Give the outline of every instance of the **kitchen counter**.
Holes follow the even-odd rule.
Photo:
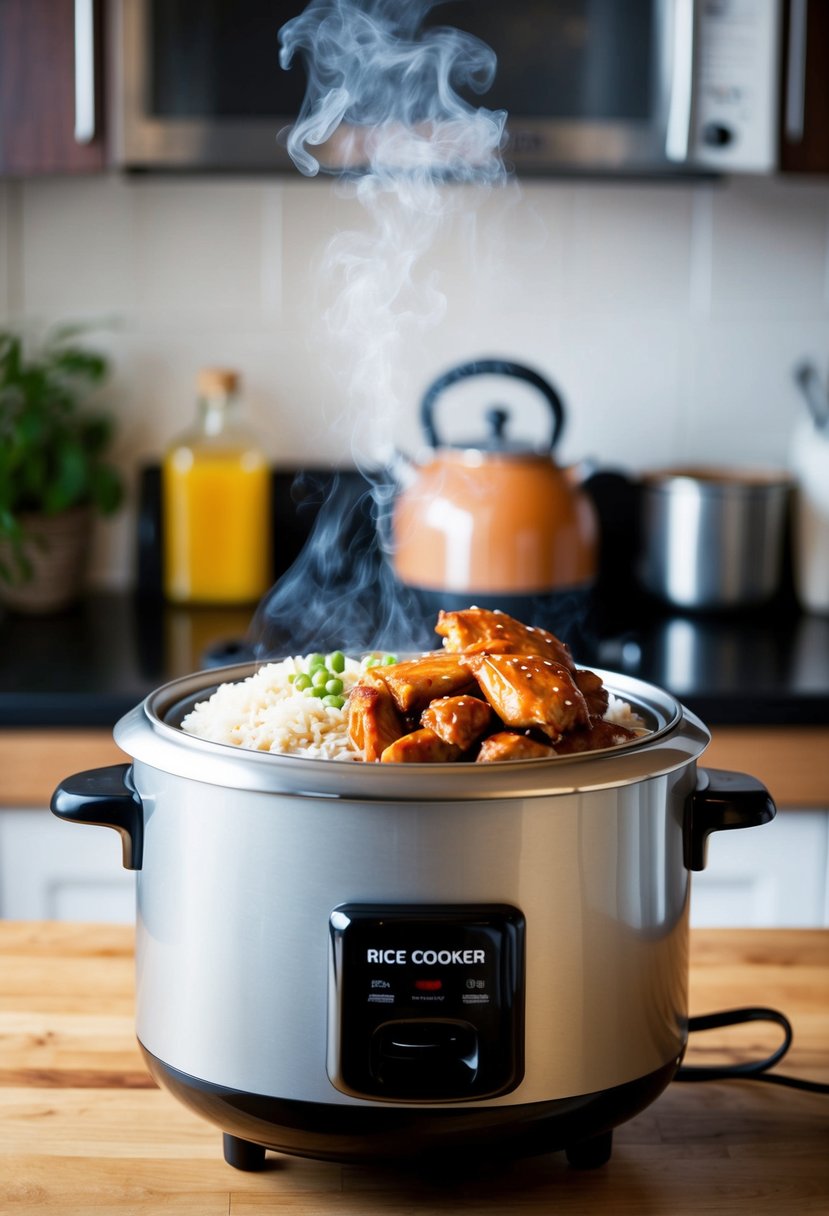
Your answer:
[[[124,713],[160,684],[206,666],[241,661],[248,657],[242,647],[253,617],[251,608],[182,608],[124,593],[98,593],[61,615],[41,619],[0,612],[0,726],[111,726]],[[603,599],[592,614],[565,636],[580,663],[635,676],[667,688],[710,725],[829,725],[829,618],[805,615],[788,605],[730,615],[695,616],[675,614],[642,600],[618,605]]]
[[[236,1173],[221,1158],[221,1135],[155,1086],[144,1068],[133,1036],[133,932],[125,927],[0,921],[0,1194],[4,1213],[76,1216],[170,1212],[180,1216],[250,1216],[254,1213],[288,1211],[306,1216],[474,1212],[500,1215],[605,1212],[635,1216],[696,1213],[826,1213],[829,1202],[829,1097],[756,1082],[674,1083],[649,1109],[616,1130],[611,1162],[593,1173],[571,1170],[561,1152],[462,1175],[427,1176],[269,1155],[264,1173]],[[829,931],[696,930],[691,937],[691,1014],[760,1003],[785,1011],[794,1026],[794,1045],[777,1071],[829,1083]],[[706,1034],[690,1048],[686,1062],[725,1061],[768,1054],[779,1040],[773,1027],[754,1025]]]

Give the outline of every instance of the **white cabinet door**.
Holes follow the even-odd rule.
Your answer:
[[[691,923],[696,926],[749,927],[829,927],[829,812],[784,810],[771,823],[755,829],[716,833],[710,838],[707,870],[692,876]],[[135,875],[122,868],[119,834],[106,828],[63,823],[45,809],[0,809],[0,916],[9,919],[46,919],[132,923],[135,909]]]
[[[135,916],[135,874],[123,869],[121,841],[117,832],[106,828],[61,822],[46,809],[0,807],[0,916],[7,919],[48,919],[92,922],[133,923]]]
[[[755,828],[715,833],[709,839],[707,868],[693,875],[691,897],[691,924],[700,927],[824,927],[828,925],[827,904],[829,897],[829,811],[785,809],[771,823]]]

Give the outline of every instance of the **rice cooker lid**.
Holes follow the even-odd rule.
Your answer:
[[[572,755],[480,765],[472,763],[412,764],[372,764],[261,752],[198,738],[182,730],[179,724],[196,702],[207,699],[221,683],[244,680],[258,669],[259,664],[249,663],[194,673],[158,688],[116,724],[114,735],[119,746],[137,761],[166,773],[225,787],[286,795],[386,802],[469,801],[560,795],[631,784],[674,771],[696,760],[710,742],[710,733],[700,720],[666,691],[635,678],[594,668],[610,692],[628,702],[645,721],[652,733],[616,747]]]

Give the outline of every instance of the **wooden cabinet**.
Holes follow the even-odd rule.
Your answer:
[[[785,0],[783,38],[783,84],[781,96],[780,169],[786,173],[824,174],[829,172],[829,3],[825,0]]]
[[[103,74],[102,0],[0,0],[0,172],[6,176],[96,171],[104,166],[106,157],[102,122]]]
[[[774,822],[756,831],[716,833],[709,843],[709,866],[692,878],[691,921],[696,926],[817,927],[829,925],[829,777],[824,758],[829,752],[829,727],[714,728],[712,744],[701,760],[703,765],[746,771],[764,780],[781,810]],[[121,866],[121,843],[116,833],[98,827],[63,824],[46,810],[53,788],[65,777],[80,770],[121,763],[127,759],[104,729],[29,728],[0,730],[0,918],[130,922],[134,915],[135,876]]]

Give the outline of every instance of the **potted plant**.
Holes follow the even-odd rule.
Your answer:
[[[108,358],[77,344],[82,327],[66,325],[50,334],[36,349],[29,350],[21,334],[8,329],[0,330],[0,601],[26,612],[57,612],[77,598],[84,584],[91,523],[94,513],[108,514],[116,510],[124,496],[121,474],[105,459],[115,431],[111,416],[88,408],[87,397],[108,373]]]

